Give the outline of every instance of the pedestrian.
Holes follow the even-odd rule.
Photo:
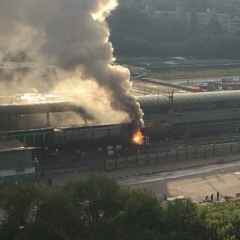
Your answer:
[[[221,193],[217,192],[217,201],[221,200],[220,199],[220,194]]]
[[[212,203],[214,199],[214,195],[212,194],[211,194],[211,201]]]

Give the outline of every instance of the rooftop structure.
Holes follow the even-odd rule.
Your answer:
[[[0,112],[1,116],[0,123],[0,132],[5,131],[27,129],[35,128],[48,127],[51,125],[51,115],[58,113],[75,113],[86,118],[90,119],[94,118],[85,110],[83,106],[79,106],[71,97],[63,97],[56,95],[27,94],[8,97],[0,97]]]
[[[217,108],[222,109],[230,107],[236,107],[236,108],[240,107],[240,91],[221,91],[217,92],[207,92],[195,93],[175,94],[173,97],[173,101],[169,101],[169,98],[166,96],[150,96],[140,97],[139,100],[145,112],[152,112],[155,110],[158,112],[167,111],[171,108],[177,109],[179,108],[182,112],[185,108],[187,110],[191,110],[208,109],[212,108],[217,109]]]

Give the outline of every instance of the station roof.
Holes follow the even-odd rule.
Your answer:
[[[22,103],[4,104],[0,104],[0,113],[27,114],[38,113],[57,112],[75,111],[80,110],[81,110],[80,106],[79,108],[75,105],[73,103],[67,102],[47,102],[45,103],[32,103],[26,104]]]
[[[212,92],[190,93],[178,93],[174,94],[173,99],[173,106],[176,107],[199,106],[203,106],[207,108],[207,106],[212,104],[217,105],[220,107],[225,104],[229,104],[229,106],[231,106],[238,105],[240,108],[240,91],[220,91],[216,92]],[[155,108],[155,107],[163,109],[171,107],[170,103],[170,99],[168,95],[162,96],[164,95],[153,95],[155,96],[151,96],[139,97],[138,99],[142,107],[145,111],[149,109]]]
[[[30,114],[46,113],[63,112],[76,112],[83,115],[89,117],[87,118],[92,118],[91,114],[88,113],[84,108],[73,101],[73,98],[67,98],[56,96],[49,95],[33,94],[27,94],[23,95],[5,97],[7,96],[1,97],[0,95],[0,114],[23,114],[21,115]]]

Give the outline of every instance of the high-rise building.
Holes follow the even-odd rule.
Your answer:
[[[185,21],[186,19],[186,15],[187,11],[186,6],[186,0],[178,0],[176,3],[176,19],[180,21]]]

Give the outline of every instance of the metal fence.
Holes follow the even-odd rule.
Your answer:
[[[229,156],[236,155],[240,154],[240,142],[233,143],[225,143],[202,145],[188,145],[176,147],[172,149],[166,150],[159,149],[155,148],[154,151],[139,151],[135,154],[128,156],[114,156],[110,157],[105,160],[105,171],[112,171],[125,168],[143,166],[151,166],[164,164],[176,162],[197,161],[197,160],[201,161],[214,159],[218,158],[219,162],[223,162],[227,161],[226,157]]]

